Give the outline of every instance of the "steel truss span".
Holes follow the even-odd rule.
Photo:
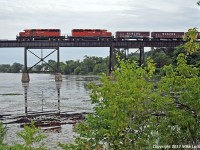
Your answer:
[[[8,40],[0,40],[0,48],[17,48],[21,47],[38,48],[43,48],[62,47],[105,47],[124,48],[131,48],[150,47],[175,47],[185,43],[183,42],[185,41],[133,41],[117,41],[114,39],[111,41],[26,41]]]

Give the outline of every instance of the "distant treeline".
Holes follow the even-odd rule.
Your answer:
[[[78,60],[68,60],[64,62],[60,62],[60,69],[63,74],[84,75],[88,74],[95,75],[102,73],[108,73],[109,59],[109,57],[104,58],[100,57],[90,56],[84,56],[84,58],[82,61]],[[176,48],[159,48],[153,49],[145,53],[145,59],[150,56],[152,60],[153,59],[156,64],[157,69],[161,68],[165,65],[174,64],[176,64],[176,57],[181,53],[186,53],[183,47],[180,46]],[[53,60],[49,60],[48,63],[45,63],[39,64],[33,67],[30,71],[31,72],[55,72],[57,63]],[[23,68],[23,65],[19,63],[13,63],[12,65],[6,64],[4,64],[0,65],[0,72],[3,73],[17,73],[22,72]],[[122,49],[122,51],[118,51],[118,56],[122,59],[128,59],[131,61],[135,60],[133,61],[139,62],[139,54],[137,53],[132,53],[128,54],[125,58],[125,53]],[[197,51],[187,58],[189,64],[195,65],[199,67],[200,65],[200,52]],[[115,64],[117,64],[117,60],[115,60]]]
[[[14,62],[16,63],[11,64],[13,65],[7,64],[1,64],[0,67],[0,72],[3,73],[17,73],[21,72],[23,65],[19,63]]]

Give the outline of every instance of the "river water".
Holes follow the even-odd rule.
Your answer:
[[[64,117],[69,114],[77,114],[88,113],[92,112],[92,106],[89,95],[91,91],[87,87],[88,82],[98,82],[98,76],[83,76],[63,75],[63,81],[58,83],[55,82],[55,76],[50,74],[30,74],[30,80],[29,84],[21,84],[21,78],[22,74],[18,74],[0,73],[0,120],[5,124],[8,129],[7,134],[5,138],[5,142],[11,145],[18,142],[23,142],[16,135],[16,133],[24,128],[19,127],[24,123],[18,120],[26,118],[26,116],[34,116],[33,119],[39,119],[44,118],[47,120],[50,118],[55,120],[59,120],[62,124],[59,124],[58,130],[43,130],[43,132],[47,137],[43,142],[51,149],[57,149],[57,142],[66,143],[73,141],[73,119],[65,118]]]

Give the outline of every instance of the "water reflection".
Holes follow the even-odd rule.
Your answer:
[[[56,81],[56,86],[58,99],[58,112],[60,115],[60,91],[62,83],[61,81]]]
[[[24,127],[25,124],[30,124],[31,119],[32,120],[35,122],[35,126],[38,127],[42,128],[44,130],[53,130],[57,132],[61,132],[60,112],[60,90],[62,83],[61,81],[57,81],[56,83],[55,81],[55,86],[57,93],[57,106],[58,112],[52,112],[52,113],[49,111],[45,112],[44,109],[44,94],[42,89],[42,94],[41,98],[42,102],[42,108],[40,113],[40,111],[36,111],[35,113],[28,112],[28,95],[29,83],[23,83],[22,86],[24,89],[24,90],[25,110],[25,115],[22,120],[20,117],[21,125],[19,126]],[[25,118],[26,115],[26,120]]]
[[[28,99],[28,95],[29,83],[22,83],[22,87],[24,88],[24,93],[25,107],[25,113],[27,116],[28,112],[28,101],[27,103]],[[56,81],[55,84],[56,89],[57,93],[57,108],[59,115],[60,113],[60,91],[62,83],[61,81]],[[42,105],[41,112],[44,112],[44,92],[42,88],[41,92],[42,91],[41,97]]]
[[[27,97],[29,85],[29,83],[22,83],[22,85],[24,89],[24,93],[25,105],[25,113],[27,116],[28,110]]]
[[[58,81],[54,83],[54,89],[55,89],[57,97],[57,110],[51,110],[53,109],[48,110],[44,109],[46,108],[48,103],[45,100],[45,93],[44,89],[39,90],[41,91],[41,109],[37,109],[40,105],[34,108],[37,110],[32,110],[30,111],[31,106],[32,108],[32,104],[27,102],[29,101],[28,97],[30,91],[31,92],[29,88],[30,88],[29,83],[23,83],[22,86],[24,89],[24,95],[25,109],[24,107],[25,112],[25,116],[20,116],[16,122],[20,123],[21,125],[19,126],[23,127],[27,124],[30,124],[31,120],[34,121],[36,127],[39,127],[44,130],[52,131],[61,132],[61,124],[75,124],[84,119],[85,118],[84,113],[70,112],[69,114],[69,111],[62,111],[62,113],[60,108],[61,104],[61,91],[62,83],[64,82]],[[68,88],[71,88],[71,86],[77,86],[76,84],[72,84],[71,82],[70,87],[68,83]],[[78,91],[80,90],[82,89],[78,89]],[[53,105],[55,106],[55,102]]]
[[[72,125],[84,119],[84,115],[92,112],[92,106],[89,95],[91,91],[87,89],[85,85],[92,81],[98,82],[98,77],[80,76],[73,76],[63,75],[63,82],[55,82],[54,75],[44,74],[30,74],[31,78],[31,82],[22,84],[20,78],[21,80],[21,74],[0,74],[1,81],[0,82],[0,87],[1,93],[18,93],[20,94],[15,96],[11,95],[5,96],[0,96],[0,117],[2,120],[9,128],[6,141],[10,143],[17,140],[16,136],[16,132],[20,130],[19,127],[30,122],[30,120],[36,121],[41,128],[45,130],[48,129],[48,141],[55,144],[59,141],[65,142],[73,139]]]

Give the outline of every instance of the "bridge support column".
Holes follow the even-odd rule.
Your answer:
[[[108,75],[111,75],[112,69],[112,53],[113,49],[114,48],[110,47],[110,51],[109,60],[109,69],[108,67],[109,70]]]
[[[109,73],[107,74],[112,75],[112,71],[114,71],[115,62],[116,56],[115,52],[115,48],[111,47],[110,48],[109,62]]]
[[[27,50],[28,50],[25,46],[24,51],[24,68],[22,74],[22,78],[21,80],[24,84],[25,83],[30,81],[28,69],[27,64]]]
[[[55,81],[62,81],[62,74],[60,73],[56,73],[55,76]]]
[[[60,55],[59,51],[59,47],[56,48],[57,52],[57,64],[56,68],[55,81],[62,81],[62,76],[60,68],[60,57],[59,53]]]
[[[140,60],[139,64],[140,66],[144,65],[145,61],[144,56],[144,47],[140,47],[139,50],[140,48],[140,58],[139,62]]]

